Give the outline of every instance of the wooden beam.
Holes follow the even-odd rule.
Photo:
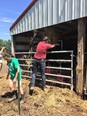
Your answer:
[[[85,34],[86,28],[85,30],[86,25],[86,21],[85,18],[81,18],[83,19],[79,19],[78,22],[78,34],[77,49],[77,60],[76,75],[76,92],[81,96],[83,96],[84,86],[84,57],[85,43]]]

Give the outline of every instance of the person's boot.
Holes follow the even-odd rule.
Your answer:
[[[45,89],[48,87],[44,86],[43,85],[42,89],[44,92],[48,89]]]
[[[16,99],[17,99],[17,91],[15,89],[12,93],[11,91],[11,98],[10,98],[6,101],[10,102]]]
[[[25,94],[22,94],[21,97],[20,103],[22,103],[20,104],[24,103],[25,98]]]
[[[34,86],[30,87],[29,92],[30,95],[32,95],[34,90],[34,87],[32,87]]]

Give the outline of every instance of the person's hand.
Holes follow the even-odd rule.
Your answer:
[[[62,41],[60,40],[58,40],[58,43]]]
[[[14,83],[16,83],[16,79],[14,77],[13,82]]]
[[[55,44],[55,46],[60,46],[60,44]]]
[[[2,48],[3,50],[7,48],[5,47],[4,45]]]

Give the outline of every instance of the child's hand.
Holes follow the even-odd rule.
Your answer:
[[[16,81],[15,77],[13,80],[13,83],[17,82]]]
[[[3,50],[7,48],[5,47],[4,45],[2,48]]]

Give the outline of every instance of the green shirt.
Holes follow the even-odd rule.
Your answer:
[[[14,79],[17,71],[18,71],[18,75],[17,79],[21,80],[22,78],[22,72],[17,58],[12,58],[12,60],[7,62],[8,68],[9,73],[10,73],[12,81]]]

